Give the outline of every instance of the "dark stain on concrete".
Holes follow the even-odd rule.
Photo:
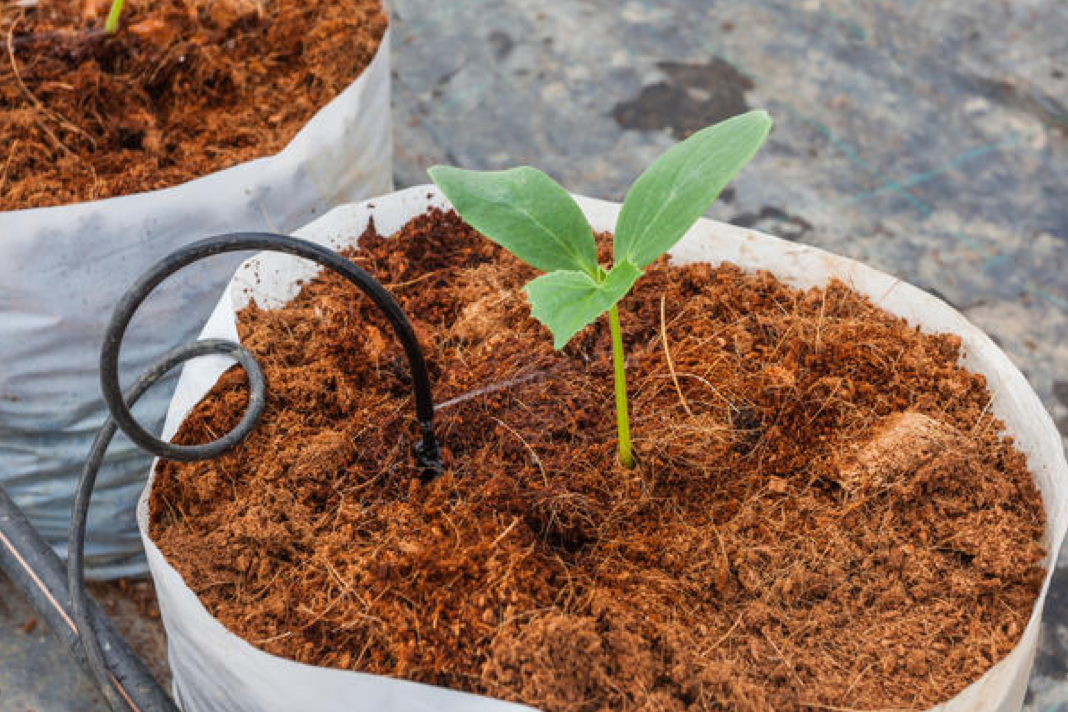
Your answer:
[[[505,59],[510,55],[514,48],[514,41],[510,35],[500,30],[493,30],[487,37],[488,42],[493,51],[493,54],[496,61],[501,61]]]
[[[443,96],[447,87],[452,80],[460,71],[466,67],[468,60],[466,59],[457,66],[439,77],[431,91],[431,96],[435,99],[439,99]]]
[[[672,62],[661,62],[656,65],[669,79],[644,86],[636,98],[615,104],[611,114],[621,128],[647,131],[669,129],[676,138],[681,140],[704,127],[748,110],[745,93],[754,87],[752,80],[729,63],[717,57],[711,57],[706,64],[692,64]]]
[[[812,230],[813,225],[804,219],[773,206],[765,206],[755,213],[741,213],[732,217],[728,222],[741,227],[752,228],[768,232],[785,239],[795,241],[801,239]]]
[[[974,74],[960,75],[965,84],[981,95],[997,103],[1034,116],[1046,125],[1062,131],[1068,131],[1068,105],[1049,94],[1036,87],[1012,78],[991,78]]]

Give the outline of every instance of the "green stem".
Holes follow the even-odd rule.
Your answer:
[[[124,0],[113,0],[109,12],[105,25],[105,31],[112,34],[117,32],[124,3]]]
[[[612,342],[615,382],[616,409],[618,432],[619,459],[622,464],[629,468],[635,467],[631,449],[623,346],[620,323],[617,307],[613,306],[609,311],[609,319]]]

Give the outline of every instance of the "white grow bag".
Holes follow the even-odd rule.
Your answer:
[[[93,438],[107,414],[99,393],[98,362],[105,325],[122,293],[149,266],[183,244],[215,234],[244,230],[289,232],[340,204],[384,194],[392,188],[389,37],[388,30],[372,61],[352,84],[320,110],[279,154],[244,163],[168,189],[98,201],[0,213],[0,486],[4,487],[49,542],[65,553],[73,488]],[[125,340],[121,366],[126,385],[168,348],[193,339],[239,260],[215,258],[168,279],[146,304]],[[88,530],[87,557],[91,575],[104,578],[145,572],[133,514],[150,458],[121,436],[113,442],[100,477]],[[173,376],[146,394],[138,410],[156,415],[156,430],[175,384]]]
[[[527,710],[531,708],[442,688],[355,672],[308,666],[262,652],[233,634],[209,614],[148,536],[148,499],[151,477],[138,506],[138,520],[168,637],[170,663],[184,712],[414,712],[474,710]],[[841,279],[888,310],[930,331],[957,333],[962,339],[964,365],[986,376],[994,396],[992,411],[1003,420],[1026,456],[1043,499],[1046,513],[1045,539],[1048,567],[1054,562],[1068,523],[1068,468],[1058,432],[1033,390],[1001,350],[983,333],[945,303],[900,280],[849,259],[742,228],[701,219],[671,252],[677,262],[733,262],[748,270],[767,269],[793,287],[825,285],[832,276]],[[201,336],[238,340],[235,316],[252,295],[261,306],[276,307],[291,299],[299,289],[296,281],[317,271],[311,263],[283,255],[263,253],[247,261],[230,282]],[[1020,709],[1037,641],[1042,609],[1052,575],[1050,567],[1026,629],[1012,652],[952,700],[933,708],[932,712],[1010,712]],[[295,234],[332,247],[348,244],[363,231],[372,215],[381,234],[390,234],[430,206],[447,205],[435,188],[422,185],[365,203],[339,207]],[[167,418],[164,437],[172,437],[181,421],[231,364],[227,358],[214,356],[191,362],[184,369]],[[575,196],[596,231],[612,231],[620,205]]]

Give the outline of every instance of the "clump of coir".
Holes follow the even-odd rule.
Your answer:
[[[1043,509],[1023,458],[991,413],[985,379],[958,366],[959,338],[921,333],[837,281],[822,289],[792,290],[767,273],[748,274],[733,266],[654,264],[621,305],[637,469],[616,465],[612,369],[607,327],[598,320],[557,353],[545,329],[530,317],[521,289],[534,272],[465,226],[455,214],[431,210],[387,240],[369,228],[350,257],[389,286],[416,326],[434,381],[447,472],[422,484],[410,453],[417,437],[407,364],[387,325],[368,301],[331,273],[315,278],[285,308],[267,311],[252,304],[239,315],[240,338],[262,363],[269,386],[264,418],[245,442],[216,461],[160,464],[152,495],[152,537],[215,617],[261,649],[302,662],[399,677],[524,702],[552,712],[710,709],[760,710],[925,708],[956,694],[1008,652],[1023,632],[1043,576]],[[176,440],[187,443],[210,440],[237,423],[247,398],[243,375],[231,369],[187,418]]]
[[[0,208],[7,210],[63,204],[164,188],[281,150],[314,113],[352,82],[373,58],[389,21],[378,0],[160,0],[126,3],[119,33],[110,36],[101,30],[110,4],[107,0],[42,0],[31,4],[6,4],[0,16],[0,177]]]

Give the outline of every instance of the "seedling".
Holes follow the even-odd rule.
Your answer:
[[[555,349],[562,349],[577,332],[607,311],[611,336],[614,367],[619,456],[622,465],[633,467],[628,416],[623,347],[617,303],[630,291],[645,267],[676,244],[763,144],[773,122],[765,111],[752,111],[703,129],[665,152],[632,185],[619,212],[613,238],[613,265],[607,270],[598,264],[593,230],[572,197],[547,175],[528,165],[496,172],[470,171],[448,166],[434,166],[427,172],[462,218],[477,231],[545,274],[524,286],[533,316],[551,329]]]
[[[113,0],[105,23],[105,31],[111,35],[117,32],[124,4],[124,0]]]

